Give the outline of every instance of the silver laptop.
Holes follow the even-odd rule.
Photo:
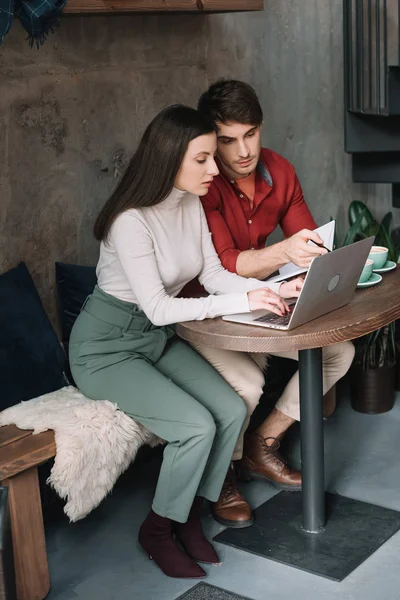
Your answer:
[[[374,236],[338,249],[314,259],[306,275],[303,287],[297,300],[287,301],[292,307],[292,311],[284,316],[277,315],[268,311],[262,310],[246,313],[222,316],[223,320],[239,323],[284,330],[289,330],[348,304],[352,298],[358,281],[374,241]]]

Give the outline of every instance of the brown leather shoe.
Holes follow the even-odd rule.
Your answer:
[[[302,480],[300,472],[293,469],[287,464],[278,451],[281,443],[275,438],[265,438],[255,433],[245,436],[243,457],[239,464],[239,467],[244,476],[266,479],[280,489],[297,491],[301,489]],[[270,440],[272,444],[268,445]]]
[[[249,505],[241,495],[237,489],[235,472],[233,464],[231,463],[220,494],[218,501],[212,505],[211,511],[215,520],[225,526],[233,528],[243,528],[251,526],[254,521],[253,513]]]

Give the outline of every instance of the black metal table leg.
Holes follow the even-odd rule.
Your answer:
[[[302,474],[303,527],[306,532],[313,533],[318,533],[323,530],[325,523],[324,454],[323,427],[323,391],[322,368],[322,352],[320,348],[301,350],[299,354],[300,406]]]
[[[213,538],[219,542],[316,574],[338,581],[342,580],[400,529],[400,512],[330,493],[325,493],[324,484],[323,403],[322,374],[322,349],[306,349],[299,352],[300,405],[301,423],[302,493],[283,491],[273,496],[256,509],[254,526],[237,530],[230,527]]]

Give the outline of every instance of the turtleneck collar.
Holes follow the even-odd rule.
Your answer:
[[[187,193],[186,191],[183,191],[173,187],[169,195],[160,203],[159,203],[158,207],[172,208],[178,206],[180,203],[182,199]]]

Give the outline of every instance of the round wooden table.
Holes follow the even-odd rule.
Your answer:
[[[301,452],[302,460],[302,500],[303,528],[305,532],[318,534],[324,530],[325,520],[324,452],[323,433],[322,347],[346,340],[351,340],[371,332],[392,322],[400,317],[400,268],[383,275],[383,281],[376,286],[356,290],[353,299],[349,304],[290,331],[282,331],[254,326],[227,322],[219,318],[181,323],[177,324],[177,334],[188,342],[201,343],[214,347],[236,351],[255,352],[284,351],[299,350]]]

